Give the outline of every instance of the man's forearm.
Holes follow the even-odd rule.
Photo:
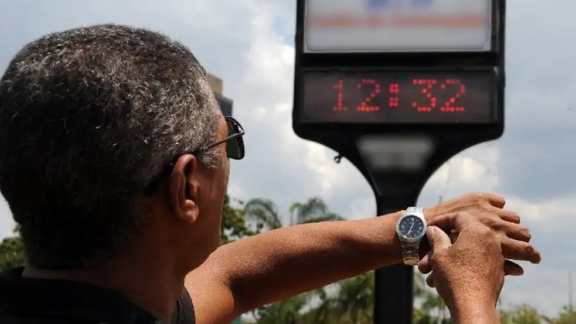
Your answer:
[[[317,288],[333,282],[354,276],[373,269],[401,262],[401,248],[395,232],[396,223],[402,212],[398,212],[381,217],[364,220],[316,223],[294,226],[275,230],[220,247],[207,261],[205,265],[215,269],[219,274],[224,274],[236,302],[240,308],[247,310]]]

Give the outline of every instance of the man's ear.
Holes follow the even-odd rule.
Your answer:
[[[199,191],[198,172],[198,166],[196,158],[192,155],[182,155],[175,163],[170,178],[169,191],[170,199],[174,213],[178,220],[190,223],[194,222],[198,219],[199,213],[199,209],[197,204],[197,200]]]

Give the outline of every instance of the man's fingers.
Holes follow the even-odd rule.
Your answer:
[[[504,267],[505,275],[516,276],[521,276],[525,273],[524,272],[523,268],[519,265],[511,261],[507,260],[505,260]]]
[[[451,244],[450,237],[443,231],[439,228],[435,226],[429,226],[426,231],[427,238],[430,244],[432,252],[448,248]]]
[[[537,264],[541,262],[541,257],[540,252],[527,242],[512,239],[502,234],[498,236],[501,244],[503,256],[507,259],[528,261],[532,263]]]
[[[427,240],[430,246],[430,252],[425,255],[418,263],[418,270],[422,273],[426,274],[432,271],[430,261],[434,252],[445,249],[451,246],[452,242],[451,237],[438,227],[434,226],[429,226],[426,231]]]
[[[500,217],[503,220],[513,223],[520,224],[521,220],[519,215],[514,212],[510,210],[509,210],[501,209],[503,210],[498,210],[497,213]]]
[[[426,279],[426,284],[431,288],[435,288],[435,286],[433,274],[430,274]]]
[[[479,223],[479,221],[467,212],[459,212],[457,213],[447,214],[439,216],[433,219],[430,224],[431,226],[435,226],[441,229],[443,229],[452,233],[460,233],[465,227],[475,223]]]
[[[483,196],[484,194],[486,198],[492,206],[502,209],[505,206],[506,202],[505,198],[501,196],[497,195],[493,193],[484,193]]]
[[[428,253],[419,261],[418,266],[418,270],[423,274],[427,274],[431,272],[432,270],[432,268],[430,264],[430,254],[432,253]]]
[[[487,202],[491,205],[498,208],[502,208],[505,206],[506,202],[505,198],[490,192],[481,192],[477,193],[472,193],[456,199],[478,202]],[[447,204],[451,203],[453,201],[449,201]]]
[[[517,224],[510,223],[506,223],[502,222],[504,223],[501,227],[501,229],[494,228],[497,230],[499,230],[505,233],[509,238],[526,242],[530,242],[531,238],[531,234],[529,228],[525,226]]]

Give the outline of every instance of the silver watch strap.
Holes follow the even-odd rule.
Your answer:
[[[417,207],[408,207],[406,211],[412,213],[423,213],[424,209],[425,208]]]
[[[405,265],[415,266],[418,264],[419,260],[419,248],[420,242],[409,243],[405,242],[401,242],[402,252],[403,261]]]

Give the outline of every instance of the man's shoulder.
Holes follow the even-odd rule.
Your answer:
[[[23,268],[0,272],[0,324],[7,324],[117,324],[155,324],[159,321],[148,312],[115,292],[104,288],[74,281],[43,279],[31,279],[22,277]]]
[[[114,293],[101,288],[76,282],[53,280],[27,279],[21,277],[23,269],[14,269],[0,274],[0,324],[107,324],[118,323],[141,324],[154,324],[159,323],[157,319],[143,309],[119,296]],[[191,298],[188,292],[185,288],[177,302],[170,324],[195,324],[195,313]]]

